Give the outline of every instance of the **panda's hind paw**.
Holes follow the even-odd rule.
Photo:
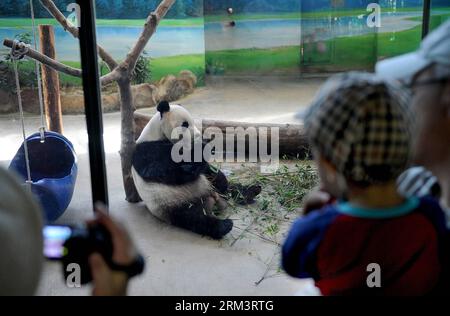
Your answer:
[[[231,196],[238,204],[245,205],[251,204],[255,202],[255,198],[261,193],[262,187],[259,185],[253,185],[245,186],[240,184],[236,184],[231,186],[230,187],[230,192]]]
[[[211,238],[218,240],[221,239],[231,231],[233,227],[233,221],[229,219],[223,219],[225,220],[220,220],[220,223],[218,223],[213,231],[209,234]]]

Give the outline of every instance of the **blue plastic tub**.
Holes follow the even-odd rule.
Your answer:
[[[34,134],[27,138],[30,167],[32,183],[31,188],[32,192],[39,202],[43,210],[45,219],[49,222],[54,221],[62,215],[69,205],[73,195],[78,170],[77,165],[77,157],[72,144],[66,137],[54,132],[45,132],[45,143],[40,143],[40,133]],[[27,180],[27,173],[25,156],[24,151],[24,145],[22,144],[10,164],[9,169],[14,171],[22,178],[24,182]]]

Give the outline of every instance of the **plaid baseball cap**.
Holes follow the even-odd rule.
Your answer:
[[[316,150],[327,160],[347,179],[357,184],[364,185],[383,183],[397,178],[405,169],[409,162],[413,116],[409,108],[410,95],[396,83],[386,81],[372,74],[359,72],[351,72],[333,76],[325,83],[318,93],[307,112],[305,118],[305,126],[311,147]]]

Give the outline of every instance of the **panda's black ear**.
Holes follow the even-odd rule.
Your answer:
[[[170,106],[168,102],[166,101],[162,101],[158,104],[157,109],[157,111],[160,112],[161,116],[162,119],[163,115],[163,114],[170,111]]]

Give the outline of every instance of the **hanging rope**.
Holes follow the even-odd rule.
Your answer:
[[[45,140],[45,135],[46,125],[44,115],[44,110],[43,99],[42,86],[40,70],[38,61],[35,61],[35,70],[37,78],[38,91],[40,110],[40,118],[41,124],[39,129],[40,135],[40,140],[42,144]],[[30,5],[31,15],[33,34],[34,47],[36,51],[38,51],[36,31],[35,18],[33,0],[30,0]]]
[[[28,52],[29,50],[29,45],[22,42],[17,41],[19,40],[14,40],[13,43],[10,54],[12,60],[15,61],[22,59]]]
[[[28,52],[29,46],[14,39],[10,54],[13,65],[14,70],[16,87],[16,91],[18,99],[19,110],[21,123],[22,127],[22,134],[24,142],[23,142],[27,174],[27,183],[30,184],[32,183],[30,167],[26,134],[24,120],[24,115],[22,102],[20,82],[19,79],[18,68],[17,64],[19,60],[23,58]]]

